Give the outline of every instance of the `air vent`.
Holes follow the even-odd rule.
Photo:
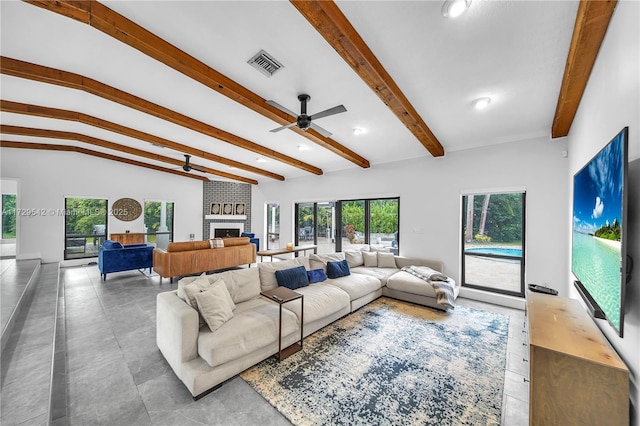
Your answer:
[[[269,54],[263,50],[261,50],[248,61],[249,64],[262,73],[268,77],[270,77],[276,72],[284,66],[280,63]]]

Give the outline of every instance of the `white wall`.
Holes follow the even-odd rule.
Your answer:
[[[163,200],[175,202],[174,237],[175,241],[187,241],[191,233],[195,234],[197,239],[201,239],[202,227],[202,181],[195,180],[139,167],[76,153],[2,148],[1,155],[2,178],[18,179],[18,201],[20,209],[64,209],[64,201],[67,196],[78,197],[107,198],[111,209],[113,201],[125,197],[135,199],[143,205],[145,200]],[[64,254],[64,216],[47,213],[43,216],[31,217],[17,216],[17,234],[19,241],[17,259],[41,258],[43,262],[62,261]],[[132,222],[124,222],[109,215],[108,220],[108,232],[143,232],[143,216]]]
[[[279,202],[281,207],[281,242],[293,241],[293,203],[303,201],[326,201],[359,197],[400,196],[400,255],[442,260],[445,265],[445,273],[459,280],[460,258],[461,192],[467,190],[486,190],[520,188],[526,189],[526,260],[527,282],[545,283],[556,288],[561,287],[568,272],[566,225],[563,219],[567,209],[567,159],[561,154],[566,148],[566,140],[540,139],[497,145],[488,148],[448,153],[445,158],[424,158],[375,166],[370,169],[350,170],[272,183],[263,183],[253,188],[252,205],[254,210],[252,230],[264,239],[264,203]]]
[[[570,197],[573,197],[572,176],[624,127],[629,125],[629,203],[627,225],[628,254],[633,257],[636,263],[632,281],[627,285],[627,298],[625,307],[624,338],[619,338],[611,326],[601,320],[595,321],[629,367],[631,375],[631,390],[632,415],[631,424],[640,425],[640,236],[640,34],[639,30],[640,14],[640,3],[633,1],[622,1],[618,3],[569,135],[569,176],[566,184],[569,188]],[[575,278],[570,274],[565,284],[572,297],[579,298],[572,284]],[[567,238],[570,242],[571,206],[566,214]]]

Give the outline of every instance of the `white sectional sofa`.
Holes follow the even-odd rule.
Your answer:
[[[326,272],[326,263],[345,260],[345,252],[323,255],[313,255],[285,261],[258,264],[257,268],[241,269],[180,279],[177,290],[161,293],[157,297],[157,345],[177,376],[196,399],[206,394],[228,379],[274,354],[278,351],[278,335],[279,305],[259,294],[264,291],[277,287],[276,271],[302,266],[308,271],[322,269]],[[426,266],[442,273],[442,262],[401,257],[392,254],[380,255],[382,265],[372,264],[372,255],[367,255],[367,266],[357,252],[347,252],[346,259],[349,265],[350,275],[329,279],[293,290],[304,295],[304,316],[303,333],[307,336],[383,295],[420,304],[442,309],[436,302],[434,289],[427,282],[400,270],[404,265]],[[194,300],[193,295],[205,291],[220,280],[223,281],[234,306],[232,311],[213,332],[192,305],[198,306],[202,296]],[[301,301],[296,299],[283,305],[282,316],[282,343],[285,348],[300,339]],[[452,281],[456,298],[460,287]]]

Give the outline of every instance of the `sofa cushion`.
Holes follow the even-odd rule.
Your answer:
[[[324,282],[296,289],[296,292],[304,295],[304,323],[308,324],[320,319],[327,317],[345,308],[350,306],[350,299],[348,293],[336,287]],[[286,309],[294,312],[299,319],[300,317],[300,303],[295,301],[281,305]]]
[[[377,252],[365,252],[363,251],[362,253],[365,267],[377,267]]]
[[[309,256],[310,269],[323,269],[326,273],[326,267],[328,262],[333,261],[340,261],[345,259],[345,253],[339,252],[337,253],[317,254],[313,254]]]
[[[363,258],[362,251],[357,251],[353,250],[355,251],[346,251],[344,252],[345,256],[350,268],[352,268],[360,266],[364,264],[364,260]]]
[[[289,269],[279,270],[275,272],[276,279],[279,285],[294,290],[298,288],[307,286],[309,285],[309,281],[305,267],[303,265]]]
[[[214,274],[207,275],[207,279],[211,282],[221,279],[224,281],[234,303],[239,303],[258,297],[260,293],[260,283],[258,271],[256,268],[242,268]]]
[[[325,281],[328,277],[323,269],[315,269],[313,270],[307,271],[308,281],[309,279],[309,284],[311,284]]]
[[[335,278],[344,277],[350,275],[349,267],[346,260],[339,261],[327,262],[327,274],[328,278]]]
[[[435,290],[432,285],[421,279],[405,271],[399,271],[390,276],[387,281],[387,287],[391,289],[408,293],[436,298]],[[459,292],[459,288],[453,279],[449,278],[449,280],[454,286],[454,297],[458,298]]]
[[[306,257],[298,257],[293,259],[277,262],[264,262],[258,263],[258,269],[260,281],[261,291],[271,290],[279,286],[274,273],[278,270],[283,270],[302,265],[307,270],[311,269],[309,266],[309,259]]]
[[[224,247],[230,247],[234,246],[250,244],[250,239],[247,237],[233,237],[229,238],[224,238]]]
[[[362,266],[351,269],[352,275],[356,274],[365,275],[377,278],[381,282],[383,286],[387,284],[387,281],[390,276],[399,271],[399,269],[386,268],[370,267],[366,267]]]
[[[397,269],[396,263],[395,261],[395,257],[393,253],[377,252],[377,259],[378,265],[376,265],[380,268],[392,268]]]
[[[105,240],[103,244],[103,247],[106,249],[121,249],[125,247],[120,242],[109,240]]]
[[[173,242],[169,243],[167,248],[167,252],[176,252],[196,250],[209,249],[211,248],[209,240],[204,241],[199,241],[177,242]]]
[[[207,278],[205,274],[203,274],[192,281],[183,286],[183,291],[185,295],[184,299],[187,304],[197,310],[198,310],[197,302],[195,296],[201,292],[205,291],[209,288],[211,284]]]
[[[279,305],[262,297],[252,299],[237,305],[232,318],[214,332],[206,328],[200,330],[197,344],[199,356],[203,358],[209,366],[214,367],[239,358],[269,345],[275,344],[277,349],[279,316]],[[295,332],[299,333],[298,319],[294,313],[286,309],[282,309],[282,335],[287,336]],[[293,305],[295,301],[284,305]],[[305,308],[305,318],[307,313]]]
[[[332,279],[328,279],[325,283],[339,288],[348,293],[351,301],[355,300],[368,294],[380,289],[382,285],[381,281],[375,277],[362,274],[352,274],[347,277],[344,277]]]
[[[199,310],[204,320],[211,331],[215,331],[221,326],[233,317],[233,310],[235,306],[232,301],[224,281],[220,280],[209,286],[207,290],[200,292],[195,295],[195,299]]]

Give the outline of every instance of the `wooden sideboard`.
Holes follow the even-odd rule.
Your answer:
[[[143,233],[112,233],[110,240],[119,242],[124,245],[135,244],[144,244],[145,234]]]
[[[629,371],[587,312],[577,300],[557,296],[528,292],[526,313],[529,331],[530,375],[529,425],[629,425]]]

